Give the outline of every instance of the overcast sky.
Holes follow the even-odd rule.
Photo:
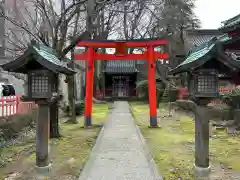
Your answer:
[[[240,0],[197,0],[196,3],[196,7],[195,12],[202,22],[202,28],[205,29],[215,29],[219,27],[220,27],[222,21],[226,20],[238,14],[240,14]]]

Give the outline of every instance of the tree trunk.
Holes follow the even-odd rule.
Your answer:
[[[59,126],[58,111],[58,102],[55,102],[51,104],[50,107],[50,138],[57,138],[61,137],[59,130]]]
[[[93,90],[93,97],[97,98],[96,97],[96,93],[98,89],[98,63],[95,59],[94,64],[94,68],[95,66],[94,73],[94,78],[93,87],[94,85]]]
[[[166,85],[170,84],[169,83],[169,81],[167,79],[166,75],[164,75],[161,73],[161,69],[160,68],[161,64],[157,61],[156,62],[156,72],[159,76],[159,79]],[[171,44],[170,45],[171,42],[168,38],[169,42],[169,43],[167,47],[167,52],[169,55],[169,59],[167,60],[170,60],[170,64],[172,59],[171,53],[172,55]]]
[[[75,80],[74,76],[68,76],[68,97],[70,112],[69,110],[70,114],[70,117],[69,122],[76,124],[77,124],[76,114],[75,103]]]
[[[68,97],[70,112],[69,110],[70,114],[70,117],[69,122],[76,124],[77,124],[76,114],[75,103],[75,77],[73,74],[72,76],[68,76]],[[74,50],[72,50],[71,55],[71,62],[69,63],[69,67],[73,69],[74,71],[74,59],[73,54],[74,56]]]
[[[57,138],[61,137],[59,130],[59,118],[58,114],[59,116],[58,105],[58,101],[56,101],[50,105],[50,138]],[[57,81],[56,87],[55,87],[58,92],[59,90],[58,91],[59,83],[59,78],[57,75],[55,78],[56,83]]]
[[[235,125],[237,130],[239,130],[240,128],[240,109],[234,109],[233,113],[234,111],[234,125]]]
[[[159,78],[166,86],[169,82],[166,78],[165,76],[164,78],[164,74],[163,76],[159,67],[159,63],[156,62],[156,72],[159,76]]]

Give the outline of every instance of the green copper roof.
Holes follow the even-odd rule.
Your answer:
[[[234,26],[240,24],[240,14],[236,15],[238,16],[234,16],[234,17],[229,19],[225,21],[223,21],[223,25],[220,29]]]
[[[224,34],[224,33],[216,29],[188,29],[184,31],[185,39],[185,44],[184,44],[186,51],[188,51],[192,49],[194,47],[199,46],[204,43],[210,41],[212,38],[220,36]]]
[[[207,45],[209,44],[206,44],[202,45],[201,49],[192,53],[187,57],[185,61],[180,64],[179,66],[181,66],[185,64],[187,64],[199,59],[200,58],[206,55],[215,45],[216,44]]]
[[[27,50],[20,56],[16,59],[12,61],[2,65],[0,66],[6,71],[22,73],[26,73],[25,74],[32,70],[37,70],[43,68],[47,69],[55,73],[61,73],[71,75],[75,73],[72,69],[68,68],[66,63],[59,60],[57,56],[57,54],[53,49],[38,42],[34,41],[32,41],[29,45]]]
[[[228,34],[225,34],[221,36],[216,37],[218,38],[216,39],[220,42],[227,42],[233,39],[231,38],[233,37],[229,37]]]
[[[227,43],[233,39],[226,34],[220,36],[212,38],[211,40],[200,45],[192,48],[189,52],[189,54],[186,59],[173,70],[172,69],[172,73],[186,71],[193,65],[190,64],[194,64],[194,66],[203,64],[204,63],[208,60],[211,59],[211,52],[214,51],[215,48],[217,44],[222,43]]]
[[[189,50],[189,55],[191,55],[193,53],[197,51],[200,51],[210,44],[224,43],[228,43],[227,42],[232,40],[232,37],[229,37],[228,34],[225,34],[211,38],[209,41],[205,42],[203,42],[203,43],[197,46],[195,46]]]
[[[66,63],[62,61],[60,61],[57,57],[56,51],[55,53],[54,50],[48,47],[43,45],[38,45],[40,46],[33,46],[33,49],[42,57],[48,61],[58,66],[62,66],[63,67],[68,68]]]

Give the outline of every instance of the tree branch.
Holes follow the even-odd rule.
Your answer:
[[[78,36],[73,38],[73,39],[68,46],[63,49],[61,54],[60,57],[61,58],[62,58],[76,46],[78,42],[85,40],[87,40],[86,36],[87,37],[89,37],[89,32],[87,31],[85,31]]]

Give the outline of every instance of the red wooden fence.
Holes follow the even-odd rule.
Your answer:
[[[20,96],[7,96],[5,97],[1,97],[0,100],[0,117],[5,117],[14,115],[19,114],[25,114],[31,111],[32,109],[38,107],[36,106],[38,105],[33,102],[22,102],[20,98]]]

